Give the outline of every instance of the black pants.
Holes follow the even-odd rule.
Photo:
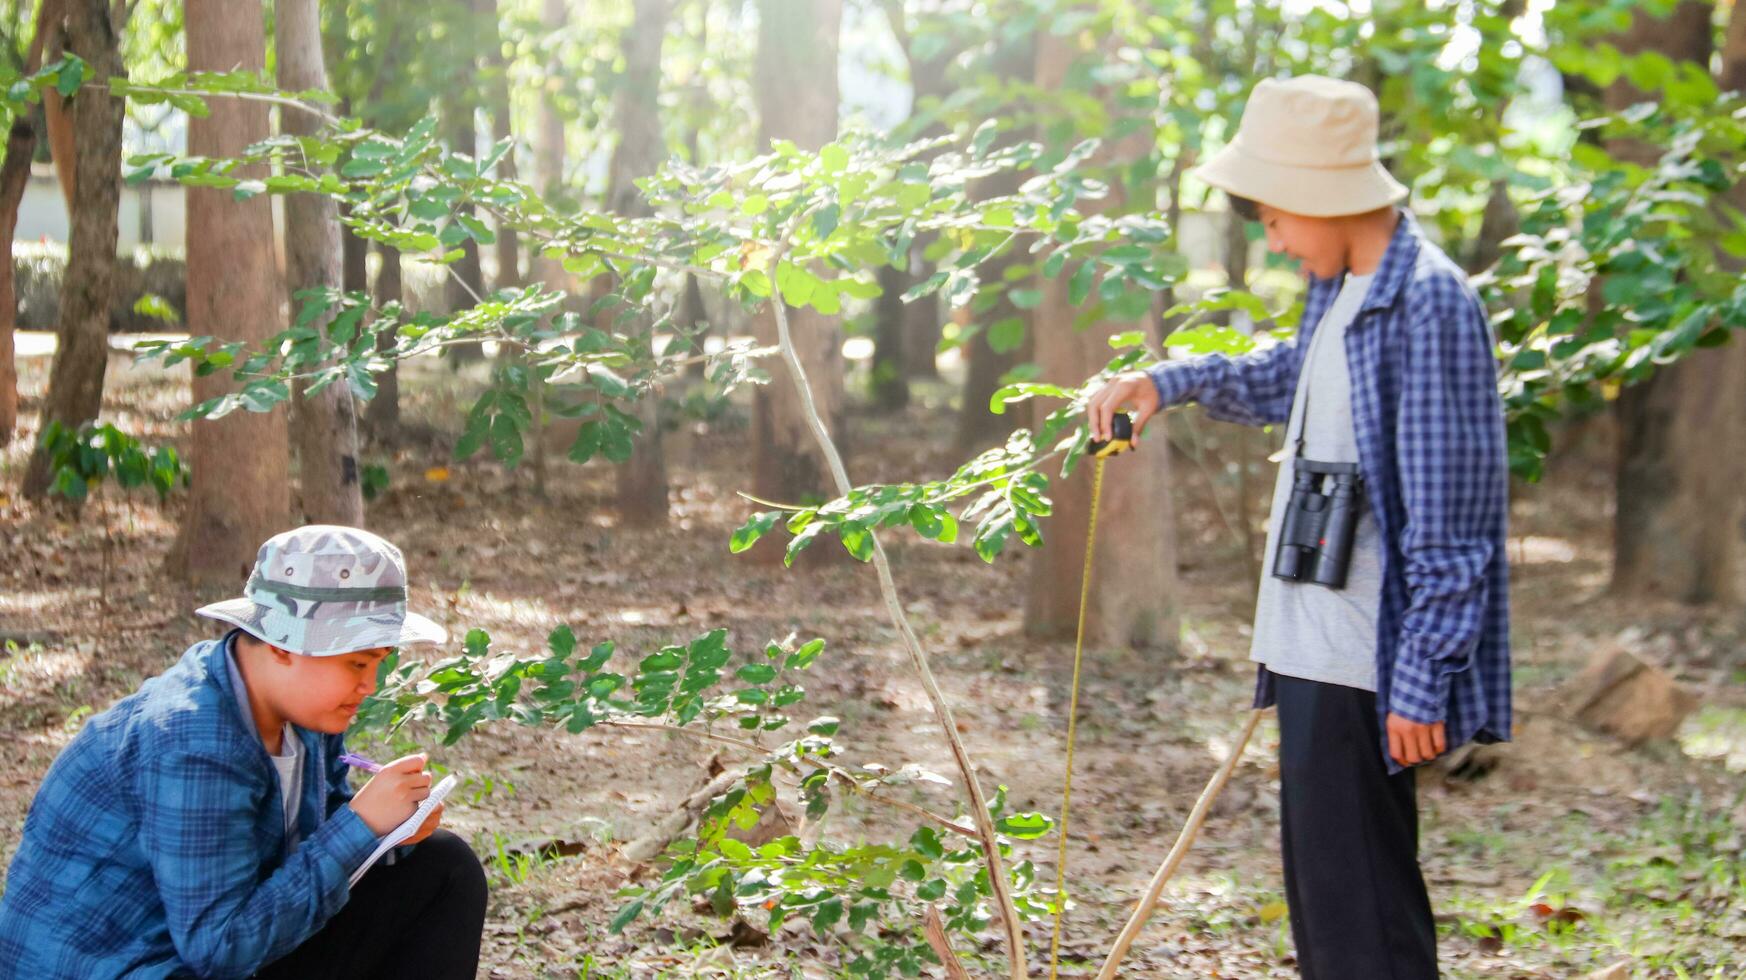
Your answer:
[[[345,906],[318,932],[290,953],[257,973],[258,978],[321,978],[327,980],[378,978],[418,978],[422,980],[472,980],[476,976],[488,892],[482,866],[465,840],[440,828],[396,864],[373,866],[353,889]]]
[[[1348,687],[1275,675],[1280,738],[1282,848],[1288,908],[1301,974],[1307,980],[1434,980],[1438,976],[1435,927],[1417,856],[1417,811],[1413,770],[1389,776],[1383,759],[1374,693]]]

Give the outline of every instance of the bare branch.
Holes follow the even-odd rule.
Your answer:
[[[1006,932],[1011,980],[1025,980],[1029,977],[1021,922],[1012,898],[994,826],[985,798],[949,706],[934,677],[928,658],[909,622],[897,592],[888,560],[875,532],[869,531],[874,562],[890,617],[902,637],[913,666],[932,705],[937,722],[945,736],[970,801],[970,808],[988,872],[990,887]],[[778,288],[769,299],[776,320],[780,346],[809,426],[829,466],[839,495],[847,495],[853,488],[839,452],[817,409],[806,373],[794,346],[785,303]],[[778,282],[777,269],[790,249],[793,235],[812,215],[812,207],[794,215],[770,258],[767,270],[773,285]]]

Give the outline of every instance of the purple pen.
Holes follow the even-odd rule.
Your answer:
[[[353,768],[360,769],[372,773],[380,772],[383,767],[367,758],[352,752],[346,752],[339,757],[339,761]]]

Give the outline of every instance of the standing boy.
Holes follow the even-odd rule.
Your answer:
[[[446,639],[442,627],[408,610],[405,567],[399,549],[373,534],[349,527],[309,526],[276,536],[262,546],[244,596],[197,610],[234,627],[222,639],[196,644],[171,668],[87,723],[52,765],[31,807],[0,901],[0,975],[35,978],[286,977],[470,978],[476,973],[487,893],[481,866],[464,840],[439,829],[440,804],[392,863],[374,865],[353,890],[347,879],[386,835],[412,814],[431,786],[422,756],[409,756],[383,767],[354,795],[347,783],[343,735],[364,698],[374,691],[378,664],[394,646]]]
[[[1504,428],[1488,317],[1459,269],[1398,206],[1408,193],[1378,162],[1378,106],[1372,92],[1355,83],[1307,76],[1256,85],[1233,140],[1194,174],[1227,194],[1236,213],[1263,225],[1269,249],[1300,262],[1309,287],[1298,337],[1250,355],[1167,361],[1149,371],[1119,375],[1092,397],[1088,411],[1093,437],[1107,439],[1115,410],[1132,407],[1136,433],[1163,407],[1196,400],[1215,418],[1255,425],[1286,423],[1286,447],[1273,500],[1251,655],[1260,665],[1256,705],[1279,707],[1282,851],[1288,904],[1301,974],[1312,980],[1418,980],[1437,977],[1435,928],[1418,861],[1414,767],[1466,741],[1495,742],[1510,737]],[[1350,524],[1326,516],[1351,503],[1357,506]]]

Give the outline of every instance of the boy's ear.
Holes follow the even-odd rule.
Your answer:
[[[276,663],[282,666],[289,666],[292,658],[296,655],[279,647],[269,644],[263,644],[272,656]]]

